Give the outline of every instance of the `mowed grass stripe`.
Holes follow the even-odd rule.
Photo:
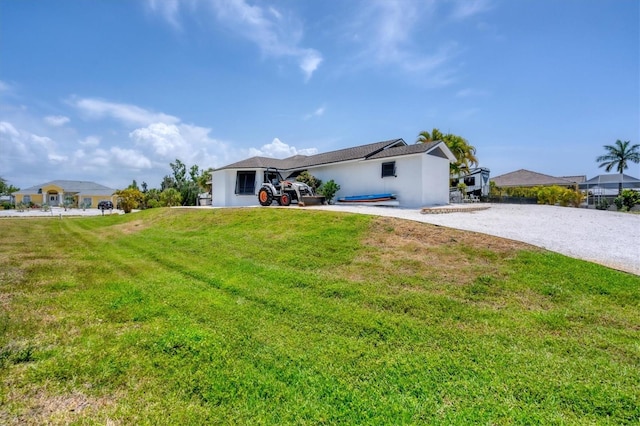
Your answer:
[[[477,254],[459,233],[443,239],[452,243],[423,250],[413,242],[395,252],[399,260],[411,253],[428,258],[398,273],[385,264],[385,250],[362,242],[369,238],[375,218],[284,209],[244,209],[207,212],[161,210],[123,217],[105,217],[44,224],[21,241],[30,243],[46,232],[59,251],[41,247],[25,251],[19,242],[6,249],[11,261],[0,260],[0,266],[27,267],[24,276],[0,289],[14,298],[1,339],[3,358],[1,419],[23,416],[90,422],[108,418],[121,423],[164,424],[240,423],[244,424],[321,423],[393,424],[544,423],[631,423],[639,419],[637,383],[638,364],[638,278],[556,255],[517,249],[504,255],[490,250]],[[33,409],[80,393],[85,396],[87,408],[74,412]],[[462,265],[458,277],[451,271],[443,282],[434,258],[443,254]],[[57,266],[38,271],[32,264],[39,253]],[[398,234],[397,224],[385,224],[389,236]],[[12,230],[13,238],[22,239],[20,230]],[[26,305],[43,307],[31,313]],[[21,345],[32,353],[18,353]],[[45,308],[47,319],[38,317]]]

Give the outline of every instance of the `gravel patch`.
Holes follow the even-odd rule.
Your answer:
[[[338,211],[394,217],[458,229],[472,231],[520,241],[575,258],[586,260],[631,273],[640,275],[640,215],[591,209],[536,205],[493,204],[489,205],[473,204],[474,211],[458,211],[441,214],[423,214],[420,210],[356,205],[309,206],[304,208]],[[477,207],[490,207],[481,210]]]

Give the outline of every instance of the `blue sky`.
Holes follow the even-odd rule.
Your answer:
[[[91,180],[119,189],[136,180],[157,188],[176,157],[189,166],[218,167],[255,155],[279,157],[327,151],[394,138],[413,143],[420,131],[435,128],[463,136],[475,147],[482,166],[489,167],[493,176],[523,168],[556,176],[601,174],[594,159],[603,153],[602,146],[618,139],[640,143],[640,3],[636,0],[383,0],[280,0],[56,0],[0,0],[0,176],[23,188],[56,179]],[[627,173],[640,178],[640,166],[632,165]]]

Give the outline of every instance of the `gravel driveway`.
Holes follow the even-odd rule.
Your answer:
[[[488,205],[474,204],[469,207],[489,207],[485,210],[445,213],[447,214],[424,214],[417,210],[388,207],[338,205],[305,207],[309,208],[377,215],[389,216],[492,235],[524,242],[572,257],[593,262],[638,275],[640,275],[640,215],[590,209],[537,205],[492,204]]]

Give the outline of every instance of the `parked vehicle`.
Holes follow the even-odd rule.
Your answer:
[[[313,192],[312,188],[303,182],[289,181],[283,179],[279,171],[275,168],[267,168],[264,174],[264,182],[258,193],[258,200],[262,206],[270,206],[274,200],[280,205],[285,206],[289,206],[293,200],[302,205],[306,201],[310,201],[316,197]]]
[[[103,210],[108,210],[106,209],[112,210],[113,208],[113,203],[110,201],[100,201],[97,206],[97,208]]]

